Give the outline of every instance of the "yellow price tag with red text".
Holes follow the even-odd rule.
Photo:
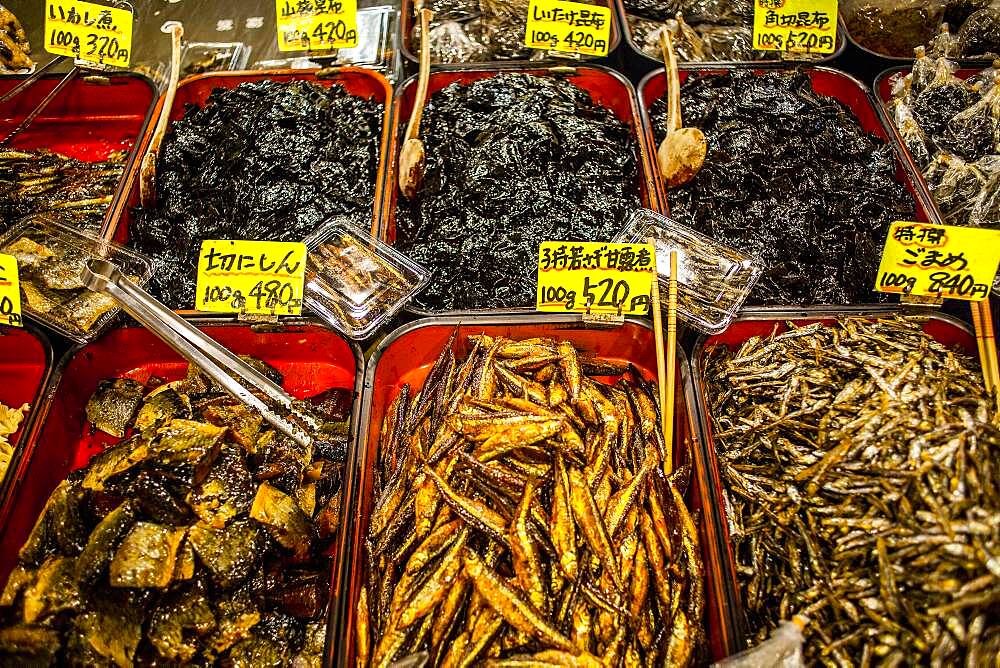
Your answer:
[[[528,15],[524,44],[531,48],[602,57],[608,54],[610,46],[611,11],[607,6],[593,5],[565,0],[529,0]]]
[[[129,67],[132,45],[133,14],[130,10],[77,0],[45,0],[44,48],[50,53],[70,57],[93,64]]]
[[[0,325],[22,326],[21,306],[18,267],[15,257],[5,254],[0,254]]]
[[[897,221],[890,226],[878,272],[875,289],[880,292],[957,299],[969,301],[981,301],[987,298],[1000,263],[1000,231],[982,228],[935,225],[927,223]]]
[[[357,12],[357,0],[276,0],[276,18],[278,46],[280,51],[316,51],[358,47]]]
[[[267,315],[300,315],[301,311],[307,250],[303,242],[204,240],[198,258],[196,302],[195,307],[198,311]]]
[[[648,243],[628,244],[623,243],[546,241],[540,244],[537,277],[536,307],[539,311],[623,315],[646,314],[651,302],[652,282],[656,276],[656,258],[654,245]]]
[[[759,50],[828,54],[835,51],[837,42],[838,0],[754,0],[753,48]]]

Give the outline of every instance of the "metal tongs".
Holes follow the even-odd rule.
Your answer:
[[[106,293],[116,300],[126,312],[175,351],[193,364],[235,398],[260,413],[268,423],[303,446],[310,447],[314,441],[310,433],[317,431],[320,425],[317,418],[296,405],[296,401],[279,386],[224,347],[188,323],[125,276],[116,265],[105,260],[93,258],[86,263],[81,276],[82,283],[92,291]]]

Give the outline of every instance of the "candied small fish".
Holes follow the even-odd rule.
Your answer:
[[[216,528],[197,523],[189,529],[188,540],[201,562],[212,574],[213,580],[224,589],[230,589],[246,579],[258,567],[258,557],[260,550],[258,530],[254,523],[247,519],[234,521],[222,528]]]
[[[123,437],[136,415],[143,400],[143,385],[137,381],[127,378],[101,380],[86,406],[87,417],[93,427],[119,438]]]
[[[259,487],[250,510],[250,517],[265,526],[275,540],[298,556],[302,556],[309,550],[311,543],[311,530],[309,520],[300,509],[294,499],[264,481]]]
[[[76,577],[76,560],[71,557],[52,557],[39,567],[35,579],[24,593],[23,619],[26,624],[33,624],[55,614],[78,609],[81,604],[81,594]]]
[[[193,660],[198,651],[197,638],[205,636],[216,629],[216,618],[202,585],[196,583],[188,588],[174,591],[158,604],[151,616],[149,627],[149,639],[161,658],[167,661],[184,663]]]

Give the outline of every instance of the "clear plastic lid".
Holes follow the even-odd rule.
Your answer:
[[[428,282],[429,274],[425,269],[391,247],[358,228],[343,218],[334,218],[325,223],[305,240],[308,251],[303,300],[306,306],[332,326],[353,339],[363,339],[398,312]]]
[[[115,263],[132,281],[144,287],[152,275],[152,265],[150,259],[131,250],[101,239],[95,235],[61,224],[57,216],[48,213],[25,217],[0,238],[0,253],[15,256],[18,265],[23,313],[75,342],[86,343],[97,338],[111,323],[121,310],[109,295],[89,291],[80,280],[85,262],[96,257]]]
[[[647,209],[640,209],[629,216],[624,228],[613,241],[625,243],[640,243],[652,238],[656,249],[658,274],[662,295],[666,295],[669,282],[669,257],[671,251],[678,250],[678,317],[688,324],[705,333],[714,334],[724,331],[736,316],[752,290],[762,271],[757,262],[733,249],[668,218]],[[666,311],[665,300],[661,300]]]

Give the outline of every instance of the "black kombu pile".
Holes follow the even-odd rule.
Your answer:
[[[629,128],[605,108],[595,104],[587,92],[564,80],[520,74],[502,74],[464,86],[453,84],[433,95],[425,110],[420,134],[428,157],[425,178],[414,203],[399,197],[396,214],[397,247],[434,272],[430,283],[418,300],[421,306],[435,310],[526,306],[534,302],[536,261],[540,240],[608,240],[616,234],[628,213],[640,206],[638,148]]]
[[[157,207],[147,210],[137,209],[130,231],[133,247],[153,257],[155,272],[149,289],[174,308],[190,308],[193,304],[198,250],[203,239],[235,239],[300,241],[331,215],[346,215],[365,226],[372,214],[384,106],[377,102],[353,96],[337,85],[327,87],[304,81],[285,83],[263,81],[242,84],[233,89],[216,88],[203,108],[189,106],[183,118],[175,122],[164,143],[157,167]]]
[[[846,304],[872,301],[878,297],[872,290],[887,226],[894,220],[913,220],[914,202],[905,186],[896,180],[896,161],[892,147],[862,130],[856,118],[838,100],[814,93],[807,75],[802,72],[756,74],[746,71],[692,78],[681,88],[684,125],[702,128],[709,142],[705,166],[691,183],[668,193],[671,217],[761,259],[765,271],[749,299],[756,304]],[[665,124],[665,98],[654,103],[651,112],[657,143],[663,139]]]

